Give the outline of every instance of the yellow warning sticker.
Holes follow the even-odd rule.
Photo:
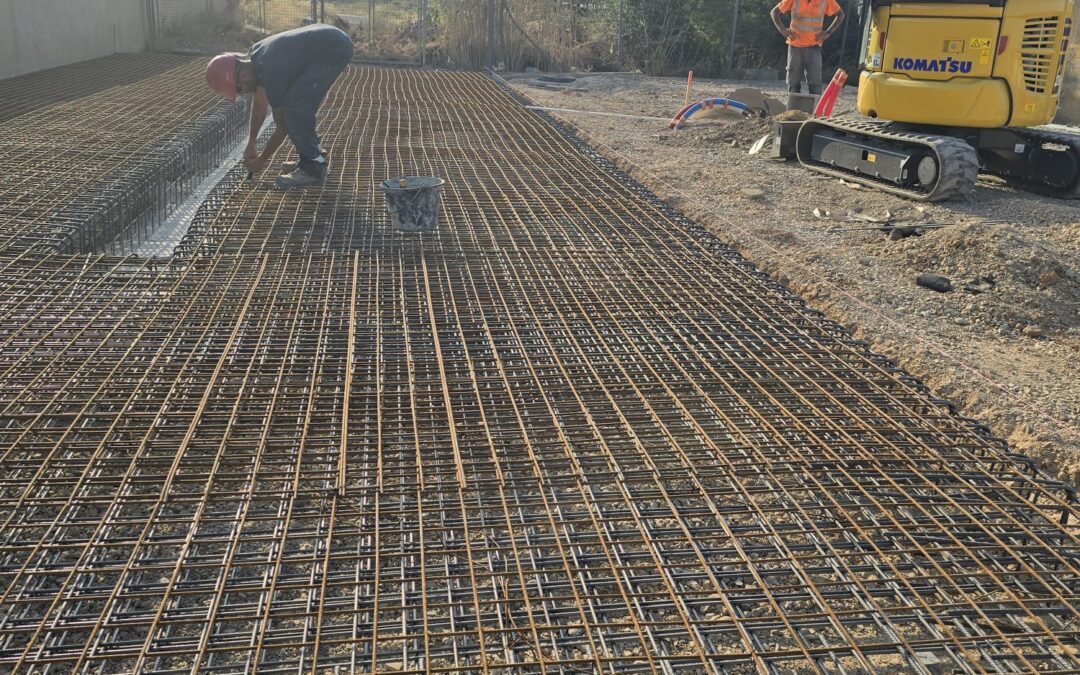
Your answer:
[[[980,59],[980,64],[985,65],[990,63],[990,52],[988,49],[984,49],[981,54]]]
[[[989,49],[991,46],[991,38],[972,38],[970,42],[970,47],[977,49]]]
[[[876,162],[876,155],[872,153],[868,153],[867,156],[867,161],[872,163]]]
[[[1037,106],[1033,103],[1030,103],[1025,105],[1025,112],[1027,112],[1032,113],[1036,111]]]

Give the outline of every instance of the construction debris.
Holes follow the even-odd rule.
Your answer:
[[[997,283],[992,275],[984,275],[976,278],[965,285],[963,290],[968,293],[975,295],[991,291],[996,287]]]
[[[726,95],[727,98],[742,102],[752,111],[760,116],[771,117],[779,115],[788,110],[786,105],[774,97],[764,94],[760,89],[743,87],[735,90]]]
[[[918,276],[916,281],[917,285],[941,293],[947,293],[953,291],[953,286],[950,279],[942,275],[931,273],[925,273]]]
[[[748,154],[752,156],[759,154],[773,139],[773,134],[770,133],[763,136],[750,147]]]

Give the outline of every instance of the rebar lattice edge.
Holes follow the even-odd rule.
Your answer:
[[[1005,467],[1011,467],[1016,473],[1025,474],[1049,492],[1062,492],[1064,504],[1080,505],[1080,496],[1075,488],[1047,473],[1029,455],[1013,451],[1006,440],[997,435],[985,423],[963,415],[953,402],[936,396],[931,388],[901,367],[891,358],[873,351],[869,342],[855,338],[847,328],[826,316],[824,312],[811,306],[808,301],[763,271],[707,228],[688,217],[617,165],[615,160],[593,145],[582,130],[566,123],[546,110],[536,109],[537,102],[513,87],[496,72],[484,72],[502,90],[524,106],[535,106],[529,110],[537,115],[585,156],[684,229],[694,239],[702,243],[706,250],[721,256],[738,266],[815,322],[826,332],[844,344],[860,351],[863,356],[876,363],[936,405],[945,408],[954,419],[994,447],[1001,454],[981,458],[994,474],[1003,479],[1009,477]],[[1067,507],[1060,507],[1060,524],[1069,525],[1070,513]],[[1034,505],[1041,507],[1053,506],[1039,503],[1037,492],[1028,497]]]

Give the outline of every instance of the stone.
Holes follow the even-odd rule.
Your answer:
[[[743,188],[741,191],[744,196],[750,199],[758,200],[763,198],[766,194],[764,190],[757,188]]]
[[[1023,332],[1025,336],[1034,338],[1038,338],[1043,336],[1043,331],[1041,327],[1037,325],[1031,325],[1024,328]]]
[[[946,293],[953,290],[953,286],[951,280],[941,275],[929,273],[925,273],[918,276],[916,282],[918,286],[930,289],[940,293]]]
[[[963,326],[967,326],[971,325],[971,320],[964,317],[956,317],[953,321],[956,325]]]
[[[1060,282],[1061,278],[1056,271],[1052,270],[1041,275],[1038,281],[1038,285],[1041,290],[1046,290],[1054,286]]]

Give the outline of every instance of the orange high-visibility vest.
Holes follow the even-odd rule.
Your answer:
[[[815,34],[823,31],[827,0],[820,0],[815,7],[806,0],[794,0],[791,16],[791,22],[790,29],[795,32],[804,34],[811,39]]]

